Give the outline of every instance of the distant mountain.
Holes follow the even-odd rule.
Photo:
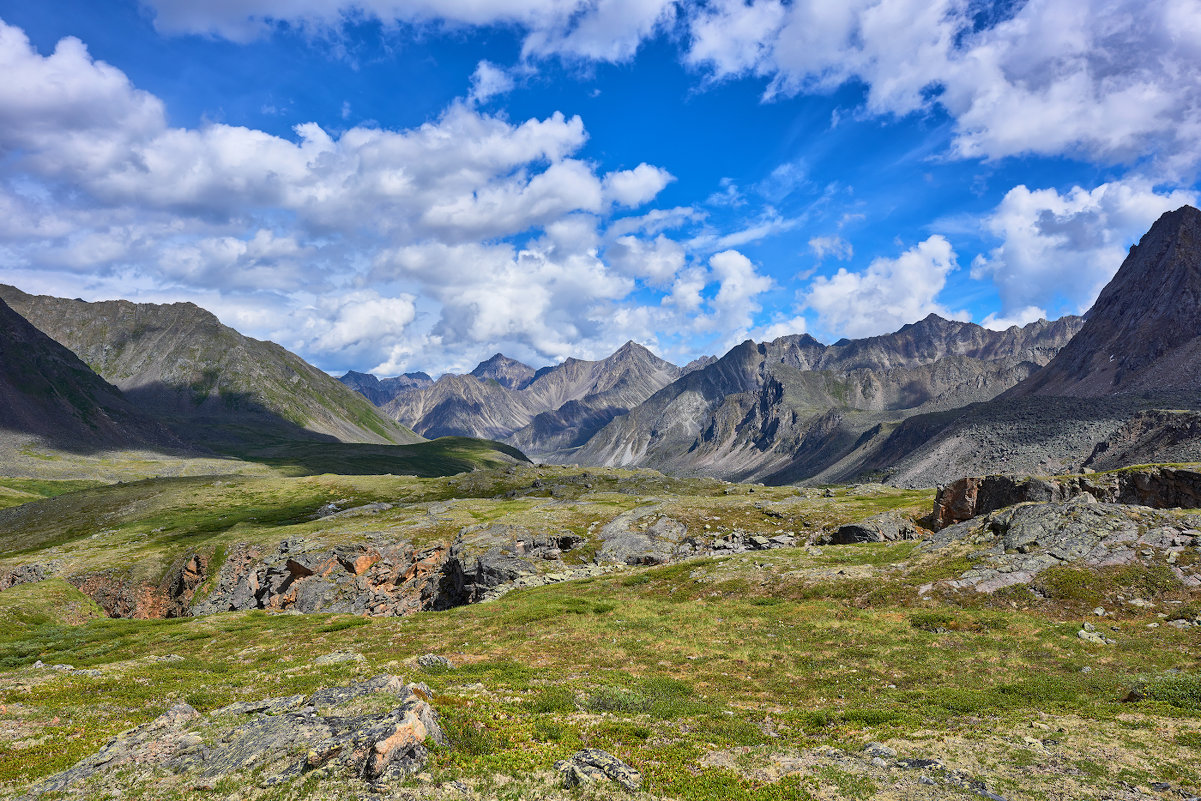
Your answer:
[[[161,424],[141,413],[113,386],[97,375],[73,353],[40,331],[0,299],[0,430],[10,436],[32,435],[60,449],[89,451],[110,448],[180,448],[183,444]]]
[[[1201,389],[1201,211],[1188,205],[1161,216],[1130,253],[1089,312],[1085,326],[1047,367],[1009,392],[1008,398],[1030,395],[1095,396],[1123,393]]]
[[[627,414],[616,418],[593,436],[574,455],[581,464],[648,466],[674,473],[707,474],[735,480],[753,479],[780,482],[854,475],[871,448],[902,420],[918,412],[953,408],[995,397],[1046,364],[1082,325],[1079,317],[1039,323],[998,332],[932,315],[888,335],[824,345],[808,335],[785,336],[769,343],[744,342],[716,361],[683,375]]]
[[[337,380],[361,394],[377,406],[382,406],[403,392],[433,384],[433,379],[425,372],[413,372],[394,377],[380,379],[371,374],[354,371],[349,371]]]
[[[536,374],[535,369],[500,353],[496,354],[478,365],[469,374],[476,378],[484,381],[492,380],[509,389],[521,389],[528,385],[534,378]]]
[[[566,455],[614,417],[625,413],[680,375],[680,370],[636,343],[629,342],[605,360],[591,361],[568,358],[563,363],[534,372],[531,368],[499,354],[484,362],[469,375],[444,375],[428,387],[404,392],[384,407],[387,413],[427,437],[455,435],[483,437],[505,441],[538,458]]]
[[[73,353],[106,380],[117,386],[136,407],[168,422],[200,442],[237,427],[237,437],[255,437],[324,435],[344,442],[406,444],[422,439],[382,414],[362,396],[276,344],[248,338],[221,323],[214,315],[188,302],[165,305],[111,301],[94,303],[43,296],[31,296],[11,286],[0,285],[0,297],[27,320]]]
[[[471,375],[445,374],[428,387],[402,393],[384,406],[383,411],[394,419],[407,425],[423,436],[430,438],[445,436],[463,436],[503,440],[530,420],[534,413],[528,406],[524,396],[494,381],[483,381]]]
[[[599,361],[587,361],[569,358],[551,370],[540,373],[524,390],[531,407],[547,409],[534,416],[526,426],[512,434],[506,441],[524,451],[546,459],[573,460],[573,451],[614,418],[625,414],[681,375],[681,369],[659,358],[642,345],[629,341],[611,356]]]
[[[1046,366],[993,401],[950,412],[915,416],[896,428],[865,464],[892,483],[908,486],[926,486],[960,476],[1005,472],[1029,474],[1065,473],[1085,468],[1108,469],[1139,463],[1201,460],[1201,267],[1201,210],[1187,206],[1162,215],[1131,251],[1089,312],[1081,329]]]

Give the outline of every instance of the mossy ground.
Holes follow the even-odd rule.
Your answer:
[[[1090,615],[1088,598],[917,592],[931,578],[965,569],[965,553],[921,555],[911,543],[795,548],[695,560],[509,593],[495,602],[396,619],[248,612],[160,622],[56,617],[54,587],[26,587],[0,626],[0,793],[13,792],[94,752],[107,740],[183,699],[205,713],[233,701],[299,693],[386,671],[428,683],[454,747],[435,751],[426,774],[397,789],[424,798],[463,797],[450,783],[460,781],[472,798],[559,798],[551,764],[584,746],[609,750],[645,773],[645,797],[680,799],[826,799],[954,797],[959,791],[939,786],[939,796],[904,796],[900,771],[872,773],[814,756],[825,746],[856,752],[869,740],[886,742],[903,757],[934,758],[981,780],[1008,799],[1126,798],[1124,787],[1166,781],[1177,787],[1201,789],[1201,715],[1195,678],[1201,671],[1201,629],[1168,627],[1167,613],[1201,600],[1178,586],[1163,588],[1153,608],[1121,606],[1103,621]],[[415,538],[494,521],[581,529],[651,501],[695,530],[814,533],[884,508],[927,509],[931,495],[861,487],[807,492],[668,479],[649,472],[519,468],[438,479],[326,476],[299,478],[183,479],[86,490],[28,506],[26,532],[5,532],[8,561],[35,561],[34,542],[78,563],[165,558],[183,548],[288,536],[352,539],[381,528]],[[367,790],[345,776],[268,790],[239,779],[202,790],[164,774],[131,770],[87,789],[98,797],[119,788],[126,798],[343,798]],[[316,506],[343,499],[352,505],[382,499],[398,506],[362,519],[308,520]],[[1153,568],[1098,584],[1105,601],[1163,579]],[[1116,646],[1089,645],[1075,635],[1085,618],[1104,627]],[[101,670],[99,676],[31,669],[37,659]],[[316,665],[315,657],[338,650],[358,651],[366,662]],[[452,659],[454,670],[419,668],[414,657],[431,651]],[[1156,688],[1147,701],[1126,705],[1119,700],[1136,681]],[[63,521],[85,510],[97,520],[92,533]],[[1077,576],[1061,582],[1070,596]],[[598,789],[577,797],[607,797]]]

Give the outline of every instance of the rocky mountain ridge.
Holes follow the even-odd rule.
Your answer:
[[[1162,215],[1124,261],[1113,280],[1102,290],[1079,332],[1047,366],[990,402],[914,416],[895,428],[863,465],[898,486],[928,486],[950,480],[957,475],[1001,472],[1044,474],[1070,472],[1085,468],[1108,469],[1154,462],[1189,462],[1201,459],[1201,315],[1201,211],[1189,205]]]
[[[425,372],[413,372],[394,377],[378,378],[372,374],[359,372],[351,370],[338,378],[340,382],[363,395],[376,406],[382,406],[402,392],[412,389],[427,386],[433,383],[433,379]]]
[[[680,369],[654,355],[648,349],[631,341],[603,360],[592,361],[569,358],[560,364],[537,371],[498,353],[466,375],[446,374],[429,386],[402,393],[383,407],[386,413],[426,437],[453,435],[481,437],[504,441],[544,461],[570,451],[615,417],[624,414],[680,375]]]
[[[1078,335],[1043,370],[1009,391],[1006,397],[1023,397],[1028,395],[1093,397],[1133,392],[1195,391],[1201,384],[1201,210],[1186,206],[1162,215],[1128,255],[1113,278],[1100,293]]]
[[[888,335],[824,345],[808,335],[785,336],[769,343],[744,342],[716,361],[687,374],[602,429],[573,454],[574,460],[585,464],[647,466],[672,472],[713,475],[733,480],[762,479],[771,483],[849,477],[861,469],[857,457],[909,415],[952,408],[994,397],[1035,372],[1055,355],[1081,325],[1079,318],[1043,321],[998,332],[932,315]]]

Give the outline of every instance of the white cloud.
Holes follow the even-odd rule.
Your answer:
[[[935,235],[907,250],[895,259],[877,258],[863,272],[853,272],[841,267],[834,276],[817,276],[803,297],[804,306],[817,312],[820,327],[833,336],[856,338],[884,334],[933,313],[946,318],[966,318],[964,313],[951,310],[936,300],[946,283],[948,275],[957,268],[957,257],[949,242],[943,236]]]
[[[670,173],[663,169],[643,163],[633,169],[608,173],[604,178],[604,192],[607,199],[621,205],[633,208],[649,202],[671,182],[676,179]]]
[[[979,324],[983,327],[993,330],[1002,331],[1014,326],[1022,327],[1032,322],[1047,318],[1047,311],[1037,306],[1028,306],[1015,310],[1011,315],[1002,316],[995,312],[987,315]]]
[[[363,17],[407,25],[514,26],[525,33],[523,55],[526,59],[551,57],[613,62],[629,61],[645,39],[663,33],[684,40],[683,60],[715,80],[747,75],[766,78],[765,96],[830,91],[852,81],[866,86],[865,110],[870,114],[903,115],[940,106],[955,120],[954,150],[959,156],[995,159],[1022,153],[1080,155],[1109,162],[1130,162],[1150,157],[1164,176],[1194,174],[1201,159],[1201,83],[1196,78],[1196,65],[1201,62],[1201,5],[1194,0],[1027,0],[981,23],[981,4],[972,0],[548,0],[230,0],[200,4],[187,0],[143,0],[155,13],[155,25],[164,32],[214,34],[243,42],[268,33],[280,24],[326,30]],[[505,75],[483,64],[476,71],[476,101],[503,90]]]
[[[359,290],[321,299],[306,320],[303,332],[312,340],[306,345],[318,351],[354,354],[372,352],[398,338],[403,337],[416,316],[415,299],[411,294],[394,297],[382,297],[373,290]]]
[[[739,341],[744,337],[760,307],[756,300],[758,296],[772,288],[773,282],[770,277],[759,274],[750,260],[736,250],[726,250],[715,254],[709,260],[709,266],[719,289],[710,303],[712,314],[701,323],[705,328],[730,333],[729,344]]]
[[[686,256],[684,248],[678,243],[662,235],[649,240],[631,235],[625,235],[618,238],[606,247],[605,255],[614,268],[626,275],[637,278],[642,278],[657,286],[670,281],[685,264]]]
[[[41,56],[19,29],[0,23],[0,63],[12,79],[0,85],[0,265],[6,277],[56,276],[60,294],[157,300],[186,297],[216,310],[253,335],[272,337],[324,363],[405,367],[397,360],[410,357],[432,370],[455,364],[471,349],[504,347],[544,363],[571,355],[605,355],[631,337],[654,341],[655,326],[672,314],[658,302],[686,258],[684,248],[662,232],[697,219],[692,209],[666,209],[613,221],[614,209],[647,203],[674,178],[650,164],[606,174],[576,156],[588,138],[581,119],[556,113],[540,120],[512,121],[482,113],[467,103],[454,103],[436,119],[408,131],[353,127],[337,136],[310,122],[296,127],[294,139],[233,125],[171,128],[161,101],[133,86],[122,72],[91,58],[79,41],[65,38],[51,56]],[[484,68],[476,97],[500,86]],[[663,288],[637,300],[630,297],[637,286]],[[624,251],[613,264],[599,255],[608,247]]]
[[[1002,243],[972,262],[971,277],[992,279],[1004,304],[1001,313],[1007,320],[1027,317],[1031,307],[1079,313],[1086,311],[1126,257],[1127,250],[1163,212],[1197,201],[1195,193],[1178,190],[1161,195],[1145,180],[1130,179],[1101,185],[1089,191],[1078,186],[1063,194],[1053,189],[1031,190],[1023,185],[1012,189],[985,222],[987,230]]]
[[[754,329],[750,332],[749,337],[756,341],[772,341],[781,337],[806,333],[807,327],[807,322],[803,316],[796,316],[788,319],[777,320],[767,325]]]
[[[820,262],[829,257],[842,261],[849,261],[853,256],[853,246],[839,235],[812,237],[808,243],[811,250]]]
[[[469,101],[475,104],[481,104],[494,97],[507,93],[513,89],[515,84],[513,78],[503,69],[485,60],[480,60],[471,78],[471,86],[468,97]]]
[[[960,0],[848,0],[844,2],[757,0],[721,0],[688,6],[689,43],[685,60],[716,79],[753,74],[769,79],[766,95],[829,91],[847,82],[862,81],[867,87],[866,109],[869,113],[902,115],[941,105],[955,121],[955,150],[960,156],[994,159],[1017,154],[1078,154],[1112,163],[1153,157],[1164,175],[1194,173],[1201,158],[1201,82],[1195,78],[1201,57],[1201,5],[1192,0],[1147,3],[1142,0],[1032,0],[1018,5],[1011,15],[977,31],[975,17],[979,5]]]
[[[302,0],[224,0],[197,4],[194,0],[143,0],[154,12],[155,28],[165,33],[215,34],[237,42],[247,42],[268,34],[282,21],[308,29],[326,30],[340,27],[345,21],[364,18],[415,25],[519,26],[527,32],[523,48],[526,55],[562,55],[593,60],[624,61],[632,57],[640,43],[672,20],[677,0]]]

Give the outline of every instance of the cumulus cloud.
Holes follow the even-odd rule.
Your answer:
[[[57,275],[73,296],[192,299],[224,314],[254,335],[272,337],[321,361],[398,367],[406,357],[431,370],[451,365],[478,346],[507,347],[543,362],[573,355],[604,355],[632,336],[648,342],[673,311],[633,292],[643,286],[664,294],[687,261],[686,249],[663,232],[695,219],[693,209],[652,210],[639,217],[612,219],[615,209],[636,207],[653,199],[674,177],[650,164],[605,174],[576,156],[588,138],[581,118],[554,113],[544,119],[512,121],[483,113],[470,103],[454,103],[433,121],[405,131],[355,127],[335,135],[310,122],[296,126],[293,138],[237,126],[171,127],[162,101],[132,85],[123,72],[92,58],[79,40],[65,38],[49,56],[38,53],[20,29],[0,23],[0,63],[12,79],[0,85],[0,262],[8,276]],[[475,86],[476,100],[503,88],[504,83],[482,63]],[[720,277],[706,276],[713,292],[721,296]],[[744,280],[731,272],[731,286]]]
[[[1017,154],[1078,154],[1114,163],[1155,156],[1164,175],[1195,171],[1201,155],[1201,85],[1194,70],[1201,53],[1201,17],[1201,6],[1192,0],[1147,3],[1137,0],[1037,0],[1017,5],[1010,15],[979,28],[976,4],[958,0],[863,0],[829,3],[818,0],[719,0],[689,6],[687,61],[716,79],[753,74],[767,79],[766,96],[830,90],[856,80],[867,86],[866,109],[869,113],[902,115],[941,106],[955,121],[955,150],[960,156],[994,159]]]
[[[651,240],[630,235],[620,236],[606,248],[605,255],[614,268],[631,277],[644,278],[655,285],[660,285],[671,280],[684,266],[686,259],[686,252],[679,243],[661,234]]]
[[[666,170],[643,163],[633,169],[608,173],[604,179],[604,195],[611,201],[624,206],[633,208],[645,204],[651,200],[675,178]]]
[[[852,272],[842,267],[834,275],[816,277],[803,297],[803,305],[817,313],[820,327],[832,335],[856,338],[884,334],[933,313],[945,318],[966,319],[966,314],[949,309],[937,300],[950,273],[957,268],[957,256],[948,240],[936,234],[907,250],[895,259],[877,258],[863,272]]]
[[[1118,269],[1128,249],[1163,212],[1197,201],[1195,193],[1179,190],[1160,194],[1145,180],[1133,179],[1105,183],[1091,190],[1076,187],[1063,194],[1054,189],[1032,190],[1023,185],[1010,190],[985,222],[986,229],[1002,243],[974,260],[971,269],[972,278],[993,280],[1003,303],[1001,314],[1005,320],[1018,320],[1047,308],[1080,314],[1089,308],[1100,291]]]
[[[467,98],[473,103],[483,103],[494,97],[507,93],[513,89],[515,84],[513,79],[508,72],[486,60],[480,60],[471,78],[471,87]]]
[[[750,327],[755,314],[761,308],[756,298],[773,287],[773,282],[770,277],[759,274],[750,259],[735,250],[726,250],[715,254],[709,260],[710,271],[720,287],[710,304],[712,312],[702,325],[713,330],[738,332],[732,339],[741,339],[743,333]]]
[[[1021,327],[1038,320],[1047,318],[1047,312],[1042,308],[1035,306],[1028,306],[1023,308],[1015,310],[1012,314],[1004,316],[994,312],[987,315],[979,324],[983,327],[993,330],[1002,331],[1014,326]]]
[[[280,24],[325,30],[362,17],[406,25],[514,26],[525,32],[523,55],[528,59],[551,57],[616,62],[632,59],[642,41],[665,32],[684,43],[683,60],[714,80],[751,74],[766,79],[766,97],[830,91],[851,81],[866,86],[866,112],[899,116],[941,107],[954,119],[957,155],[995,159],[1017,154],[1076,154],[1113,163],[1153,157],[1163,175],[1194,174],[1201,158],[1201,86],[1194,67],[1201,61],[1201,6],[1194,0],[1028,0],[985,18],[978,3],[961,0],[680,0],[439,0],[247,0],[198,4],[189,0],[142,0],[154,13],[155,24],[162,32],[215,34],[243,42],[267,34]],[[482,63],[475,78],[477,100],[504,90],[504,74]]]

